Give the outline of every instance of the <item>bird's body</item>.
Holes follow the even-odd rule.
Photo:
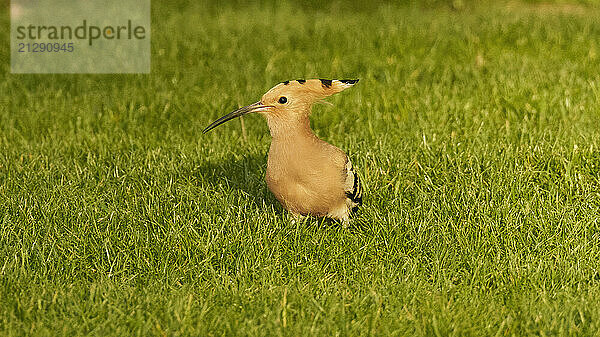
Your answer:
[[[284,207],[293,213],[305,215],[324,216],[346,220],[349,218],[349,210],[347,206],[346,185],[346,169],[347,155],[341,150],[317,138],[309,129],[304,133],[294,134],[284,138],[273,138],[268,155],[268,162],[266,174],[267,186]]]
[[[347,155],[340,149],[318,138],[310,128],[309,118],[314,101],[351,86],[358,80],[337,81],[333,80],[285,81],[276,86],[264,95],[261,101],[249,106],[251,110],[261,112],[266,118],[272,138],[272,142],[269,150],[267,169],[265,178],[269,189],[285,208],[293,214],[328,217],[344,221],[348,221],[353,210],[362,203],[362,189],[358,178]],[[227,120],[228,115],[212,124],[207,130]],[[268,105],[274,102],[279,105]]]

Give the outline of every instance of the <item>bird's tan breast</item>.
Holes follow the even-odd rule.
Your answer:
[[[325,215],[345,202],[344,181],[343,171],[346,160],[346,154],[338,148],[319,140],[313,140],[306,142],[278,142],[274,139],[270,147],[266,176],[266,181],[269,188],[278,200],[289,210],[295,213],[317,215]]]

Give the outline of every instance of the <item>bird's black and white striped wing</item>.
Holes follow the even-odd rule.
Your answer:
[[[346,176],[345,183],[345,191],[347,199],[347,203],[349,207],[353,212],[357,210],[358,206],[362,205],[362,185],[359,178],[358,174],[354,170],[351,162],[348,157],[345,167],[345,172]]]

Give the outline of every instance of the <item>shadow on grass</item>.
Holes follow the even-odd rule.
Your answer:
[[[267,155],[255,155],[249,154],[242,156],[228,155],[227,157],[205,162],[194,170],[193,175],[199,178],[203,183],[212,184],[216,189],[221,185],[225,190],[240,191],[252,198],[258,207],[263,204],[267,206],[272,206],[278,216],[288,218],[289,222],[293,222],[293,217],[285,211],[279,202],[268,189],[264,178],[267,164]],[[329,228],[343,226],[342,222],[333,219],[308,216],[298,220],[306,225],[317,225]],[[354,219],[348,226],[348,230],[364,230],[365,224]],[[360,215],[361,209],[354,216]]]
[[[225,190],[240,191],[254,200],[257,204],[276,205],[275,209],[279,215],[284,213],[278,202],[270,192],[267,187],[264,177],[266,168],[267,159],[266,155],[255,155],[249,154],[242,156],[228,155],[227,157],[206,161],[194,170],[193,175],[198,178],[202,183],[212,185],[216,190],[220,187]]]

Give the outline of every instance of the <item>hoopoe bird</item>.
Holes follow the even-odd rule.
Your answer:
[[[311,129],[309,119],[313,104],[324,98],[353,86],[359,80],[333,80],[319,79],[301,80],[280,82],[261,97],[260,101],[238,109],[218,119],[203,130],[203,134],[234,118],[251,113],[259,113],[266,118],[272,139],[268,155],[267,169],[265,178],[269,189],[283,206],[295,216],[306,216],[329,217],[347,223],[351,215],[362,203],[362,186],[349,158],[342,150],[318,138]]]

